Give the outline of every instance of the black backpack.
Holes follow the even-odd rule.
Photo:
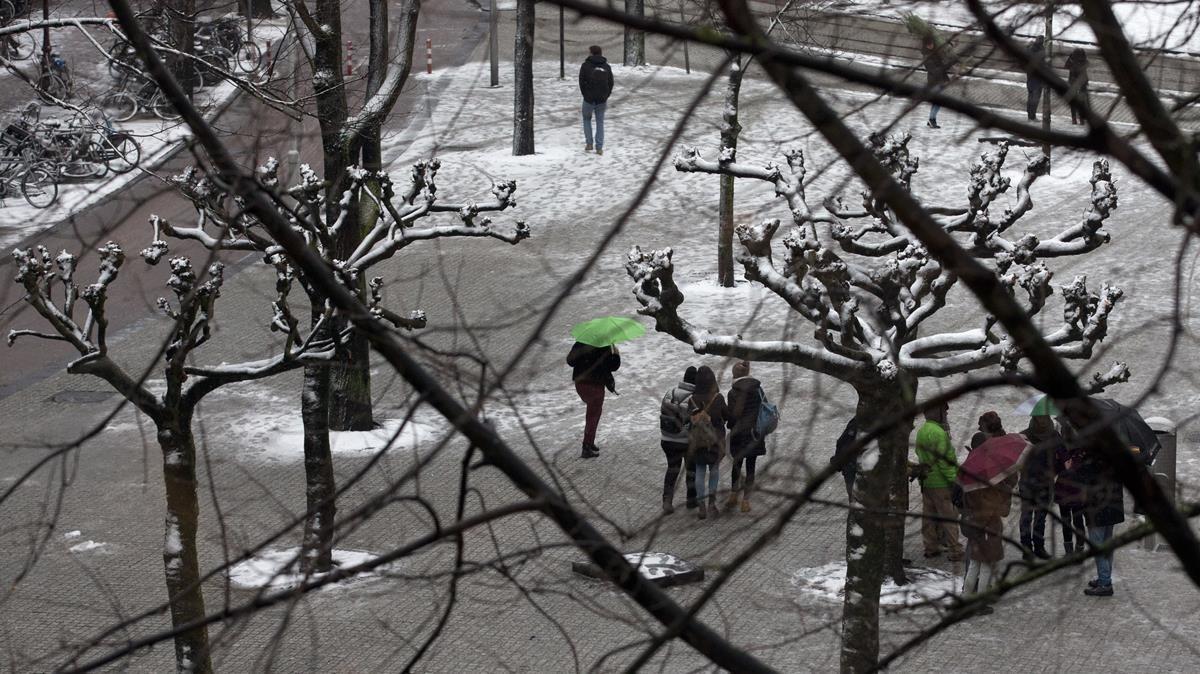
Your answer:
[[[590,64],[590,68],[585,73],[586,100],[591,103],[596,104],[605,102],[607,98],[609,77],[607,68],[598,65]]]

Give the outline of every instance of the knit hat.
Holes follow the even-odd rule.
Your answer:
[[[750,372],[750,362],[743,360],[738,362],[733,366],[732,373],[734,378],[739,378],[749,376]]]

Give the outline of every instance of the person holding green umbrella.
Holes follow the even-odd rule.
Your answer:
[[[586,408],[581,457],[585,459],[598,457],[599,449],[595,443],[596,434],[602,411],[606,388],[616,394],[614,372],[620,368],[620,356],[615,344],[645,334],[645,329],[638,322],[622,317],[604,317],[578,324],[572,329],[571,334],[576,340],[567,357],[567,363],[572,369],[572,377],[577,393]]]

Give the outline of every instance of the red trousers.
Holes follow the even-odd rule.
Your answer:
[[[584,435],[583,440],[584,445],[594,446],[598,424],[601,416],[605,394],[605,389],[603,384],[585,381],[576,381],[575,386],[577,393],[586,406]]]

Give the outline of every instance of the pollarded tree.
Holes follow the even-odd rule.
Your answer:
[[[24,299],[49,324],[53,331],[12,330],[7,338],[10,346],[19,338],[31,337],[68,342],[81,356],[67,365],[68,372],[100,377],[153,422],[161,452],[166,499],[163,559],[173,627],[179,628],[200,621],[206,616],[200,580],[196,538],[199,513],[196,478],[196,453],[192,425],[193,414],[204,396],[224,385],[265,378],[316,361],[327,361],[334,356],[336,342],[319,329],[303,335],[288,303],[293,278],[281,257],[274,254],[269,261],[278,269],[272,326],[285,334],[279,355],[242,364],[209,366],[195,364],[196,351],[210,339],[212,318],[223,284],[223,264],[214,262],[205,273],[198,273],[189,257],[174,257],[169,260],[170,275],[166,283],[176,300],[158,298],[158,306],[174,323],[160,356],[164,384],[161,390],[148,386],[145,380],[132,376],[108,354],[105,307],[107,294],[126,258],[120,246],[110,242],[99,250],[99,272],[97,282],[81,287],[75,282],[77,257],[65,251],[53,258],[45,248],[13,251],[17,267],[16,281],[26,289]],[[201,626],[181,631],[174,639],[178,671],[212,672],[206,628]],[[153,246],[142,252],[147,263],[156,264],[167,252],[164,246]],[[318,321],[318,328],[329,323],[331,312],[324,310]]]
[[[350,289],[358,290],[374,265],[388,259],[414,242],[445,237],[490,237],[515,245],[529,236],[529,228],[520,220],[510,227],[496,228],[486,213],[514,207],[515,181],[493,182],[490,199],[460,203],[440,203],[436,179],[440,161],[419,162],[412,167],[409,185],[398,194],[387,172],[350,167],[348,184],[332,208],[326,203],[326,182],[307,165],[301,166],[297,184],[285,190],[279,188],[278,163],[272,158],[258,172],[259,183],[275,193],[279,212]],[[307,512],[300,569],[305,573],[330,570],[336,510],[335,486],[326,402],[330,394],[329,364],[321,363],[307,366],[300,407],[304,431]],[[277,244],[235,198],[199,170],[191,169],[170,180],[196,209],[196,223],[185,228],[153,215],[154,241],[150,247],[160,255],[168,249],[164,237],[194,240],[210,250],[254,251],[270,257],[278,250]],[[425,313],[417,309],[406,317],[381,306],[383,279],[376,277],[369,281],[369,305],[378,316],[402,329],[415,329],[425,326]],[[285,265],[280,272],[296,278],[309,300],[315,333],[326,336],[338,320],[325,321],[325,296],[305,276]],[[362,224],[355,217],[368,204],[377,215],[355,249],[341,258],[338,235],[345,228]],[[426,219],[438,214],[452,214],[459,222],[439,224]]]
[[[679,316],[684,297],[673,279],[673,250],[631,251],[626,264],[642,314],[655,318],[657,328],[692,346],[697,353],[792,364],[845,381],[856,390],[859,419],[907,421],[892,424],[861,454],[854,498],[861,507],[851,510],[847,519],[847,582],[843,621],[843,662],[873,662],[878,649],[878,599],[885,573],[904,583],[901,555],[908,496],[906,465],[912,421],[904,412],[914,404],[920,378],[941,378],[987,368],[1017,369],[1023,357],[1014,340],[988,315],[972,330],[921,335],[922,325],[943,307],[958,278],[942,267],[875,196],[864,190],[861,209],[847,209],[839,198],[828,198],[819,212],[810,207],[805,191],[805,163],[801,150],[786,151],[786,166],[739,164],[724,149],[709,161],[692,148],[675,160],[677,170],[770,182],[790,209],[794,227],[781,241],[785,254],[781,268],[775,264],[771,246],[781,221],[775,219],[736,228],[742,249],[737,256],[748,280],[763,284],[814,326],[813,342],[746,339],[739,335],[718,335]],[[963,236],[976,257],[991,262],[1010,296],[1021,296],[1028,315],[1040,314],[1053,291],[1047,259],[1089,253],[1110,240],[1102,225],[1117,205],[1116,190],[1106,160],[1095,161],[1091,178],[1091,204],[1082,219],[1048,240],[1029,234],[1015,236],[1012,229],[1032,208],[1031,185],[1048,170],[1044,156],[1029,160],[1018,184],[1015,205],[994,216],[989,209],[1012,184],[1002,173],[1009,146],[1003,144],[983,154],[971,169],[965,206],[930,208],[946,231]],[[1123,292],[1106,284],[1098,294],[1089,291],[1083,275],[1060,287],[1064,322],[1044,337],[1061,357],[1090,359],[1093,347],[1107,335],[1107,319]],[[897,138],[872,137],[869,142],[876,157],[907,190],[919,164],[908,154],[908,135]],[[1105,375],[1113,380],[1129,376],[1123,365]]]

